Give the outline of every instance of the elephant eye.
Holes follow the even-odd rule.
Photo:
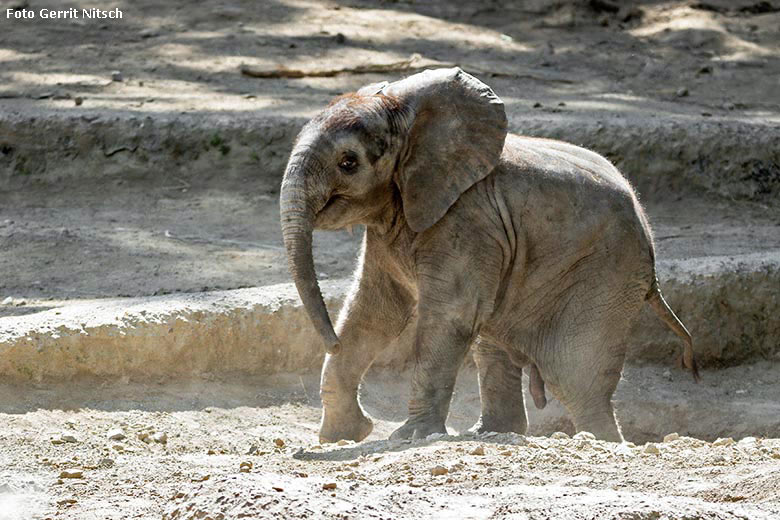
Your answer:
[[[353,172],[357,166],[357,156],[351,153],[345,155],[338,164],[340,169],[345,173],[349,174]]]

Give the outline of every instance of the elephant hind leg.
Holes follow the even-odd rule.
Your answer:
[[[599,439],[619,442],[623,440],[611,400],[620,380],[626,352],[626,339],[630,325],[643,303],[642,296],[630,286],[624,290],[611,292],[616,296],[609,298],[593,298],[595,305],[585,309],[581,307],[560,314],[551,335],[547,338],[546,354],[537,358],[539,370],[545,382],[570,413],[577,431],[589,431]]]
[[[469,431],[480,433],[492,431],[497,432],[513,432],[525,434],[527,429],[527,419],[522,386],[522,367],[514,363],[506,351],[491,340],[479,335],[475,345],[474,356],[478,371],[481,406],[481,417]]]

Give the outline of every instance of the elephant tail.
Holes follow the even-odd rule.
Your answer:
[[[646,299],[658,317],[678,336],[683,340],[685,344],[681,360],[683,367],[691,371],[695,382],[699,383],[700,377],[693,350],[693,341],[689,332],[670,307],[665,300],[658,285],[657,278],[654,277],[651,287],[647,294]]]

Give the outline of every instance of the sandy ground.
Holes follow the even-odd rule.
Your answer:
[[[674,519],[773,518],[780,516],[780,441],[761,438],[760,428],[739,407],[777,417],[777,364],[764,364],[754,370],[741,366],[715,373],[694,391],[658,366],[645,384],[629,369],[619,395],[635,408],[619,415],[638,446],[578,439],[507,436],[449,437],[406,444],[383,441],[404,417],[404,380],[392,374],[379,375],[366,386],[366,406],[379,421],[368,442],[321,448],[315,443],[319,410],[316,376],[278,376],[260,381],[181,381],[155,385],[101,381],[2,389],[0,401],[0,519],[211,518],[567,518]],[[342,3],[289,0],[216,2],[196,7],[187,2],[114,1],[97,3],[62,1],[59,6],[122,8],[128,17],[120,22],[59,21],[15,23],[0,17],[0,112],[43,119],[54,113],[109,119],[119,113],[143,117],[228,114],[308,117],[334,96],[369,82],[405,75],[405,70],[291,79],[259,79],[240,74],[241,65],[272,71],[284,67],[319,73],[357,65],[399,63],[417,52],[424,64],[458,64],[486,79],[500,93],[515,124],[525,118],[596,118],[614,122],[630,118],[672,118],[677,121],[742,121],[775,127],[780,121],[780,13],[757,2],[637,2],[635,8],[612,9],[612,2],[382,2],[370,0]],[[17,177],[0,186],[0,295],[0,317],[26,314],[77,298],[155,294],[260,285],[288,280],[277,225],[276,193],[265,184],[257,192],[235,179],[220,185],[165,175],[137,180],[92,176],[89,181],[42,183]],[[716,258],[778,250],[780,217],[769,195],[776,192],[776,166],[762,173],[763,198],[737,201],[666,193],[647,200],[661,259]],[[352,268],[357,239],[341,233],[318,236],[317,270],[329,277],[345,277]],[[476,418],[478,403],[473,378],[461,377],[450,420],[451,433],[465,430]],[[710,429],[704,440],[683,438],[649,447],[639,442],[660,440],[674,422],[693,418]],[[14,164],[13,151],[0,144],[0,167]],[[712,445],[716,437],[752,435],[759,438]],[[0,10],[22,4],[38,9],[37,2],[0,1]],[[530,431],[534,435],[550,435],[550,425]],[[124,439],[107,438],[118,427]]]
[[[760,2],[718,0],[700,3],[643,1],[618,10],[604,8],[617,2],[475,2],[437,0],[425,2],[362,0],[346,3],[297,0],[232,0],[194,7],[186,0],[166,2],[142,1],[77,2],[64,0],[59,7],[120,7],[126,16],[121,20],[96,22],[84,19],[11,21],[0,17],[1,96],[10,110],[14,107],[79,110],[129,110],[152,113],[220,111],[251,111],[258,114],[309,115],[333,96],[360,86],[376,74],[338,74],[324,78],[316,75],[364,65],[384,66],[406,60],[416,52],[428,63],[456,63],[490,80],[512,112],[622,112],[627,115],[682,113],[698,117],[741,117],[776,121],[780,98],[777,88],[780,13],[751,7]],[[242,64],[262,70],[298,69],[310,76],[297,79],[259,79],[240,74]],[[379,78],[402,75],[404,71],[379,72]],[[1,8],[27,3],[3,0]],[[123,81],[112,81],[112,71],[120,71]],[[81,97],[84,104],[76,107],[74,98]]]
[[[572,433],[568,424],[539,424],[540,414],[529,409],[533,438],[514,435],[454,436],[411,443],[383,441],[404,418],[405,377],[372,374],[363,390],[363,402],[376,420],[375,431],[364,443],[320,446],[316,439],[320,410],[316,392],[316,376],[274,376],[264,380],[198,381],[156,385],[91,385],[83,383],[22,389],[3,388],[0,443],[11,448],[0,451],[0,518],[118,519],[123,518],[578,518],[695,518],[700,519],[773,518],[780,513],[780,440],[749,437],[734,444],[716,440],[734,417],[721,417],[714,408],[699,417],[712,416],[709,442],[688,437],[662,443],[664,435],[675,432],[672,417],[675,407],[709,407],[700,388],[675,397],[666,377],[647,370],[630,369],[618,395],[618,413],[628,433],[644,420],[657,430],[650,438],[634,436],[637,445],[570,439],[554,433],[558,428]],[[707,392],[712,400],[740,398],[766,402],[770,414],[771,396],[780,382],[770,364],[730,369],[726,384],[711,385]],[[460,375],[449,423],[451,435],[464,431],[477,419],[479,406],[473,371]],[[744,379],[765,380],[745,396]],[[650,395],[668,399],[668,403],[642,402]],[[120,428],[123,439],[109,439]]]
[[[289,282],[278,217],[277,197],[245,191],[238,186],[182,190],[158,184],[137,182],[129,186],[113,187],[109,193],[101,184],[81,187],[52,187],[0,193],[0,219],[0,268],[5,275],[0,282],[0,299],[12,297],[14,304],[0,307],[0,316],[30,312],[52,305],[52,301],[96,297],[133,296],[225,289]],[[705,197],[695,200],[650,203],[648,209],[655,228],[659,261],[726,256],[780,251],[780,216],[762,204],[750,202],[729,202]],[[316,267],[324,278],[346,278],[353,270],[361,233],[357,228],[352,237],[346,232],[318,232],[315,247]]]

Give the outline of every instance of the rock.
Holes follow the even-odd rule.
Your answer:
[[[681,87],[677,89],[676,94],[677,97],[686,97],[690,94],[688,89],[684,87]],[[664,372],[664,378],[668,372],[671,376],[670,370],[669,372],[668,370]]]
[[[110,458],[106,457],[104,458],[103,458],[99,461],[98,465],[103,466],[110,467],[114,465],[114,460]]]
[[[341,44],[345,43],[346,41],[346,36],[342,33],[337,33],[334,38],[336,43]]]
[[[719,438],[711,444],[714,446],[729,446],[735,443],[734,439],[730,437],[726,438]]]
[[[430,471],[431,475],[435,476],[439,476],[447,474],[449,471],[446,467],[439,465],[437,465],[430,469]]]
[[[595,435],[590,432],[584,431],[583,431],[576,433],[573,437],[573,439],[578,440],[596,440],[596,439]]]
[[[61,506],[64,505],[71,505],[77,503],[77,500],[73,498],[69,498],[65,499],[57,500],[57,504]]]
[[[163,432],[158,432],[151,436],[152,441],[156,442],[154,443],[166,444],[168,439],[167,434]]]
[[[563,432],[558,431],[553,433],[550,436],[551,439],[559,439],[557,440],[569,439],[570,437],[569,435]]]
[[[473,449],[470,453],[471,455],[484,456],[485,454],[484,447],[482,446],[477,446],[477,447]]]
[[[672,376],[671,371],[667,369],[667,370],[664,371],[662,375],[666,380],[671,381],[672,381]]]
[[[669,434],[664,437],[663,442],[668,443],[679,439],[680,437],[678,433],[674,432]]]
[[[123,80],[123,76],[121,72],[121,71],[116,70],[111,72],[111,77],[112,81],[118,82],[122,82]]]
[[[539,102],[535,102],[532,106],[532,108],[541,108],[543,106],[542,103]]]
[[[79,96],[78,96],[74,98],[74,102],[76,106],[81,106],[83,103],[83,98]]]
[[[334,482],[328,482],[330,483],[325,483],[322,485],[322,489],[325,490],[334,490],[337,488],[337,484]]]
[[[511,450],[505,450],[500,452],[500,455],[505,456],[511,456],[512,454]]]
[[[149,432],[140,432],[137,434],[137,438],[143,442],[147,443],[147,444],[151,442],[150,436]]]
[[[239,464],[239,471],[243,473],[249,473],[253,467],[253,463],[248,461],[246,461]]]
[[[741,439],[738,443],[739,446],[754,446],[757,444],[757,440],[755,437],[749,436],[750,437],[745,437]]]
[[[430,434],[426,437],[426,441],[434,441],[442,438],[445,437],[445,434],[439,432]]]
[[[114,441],[122,440],[126,439],[126,436],[124,432],[121,428],[111,429],[107,434],[107,438],[110,440],[116,440]]]
[[[77,470],[73,469],[74,470],[64,470],[60,473],[59,478],[64,479],[78,479],[83,478],[83,473],[81,470]]]
[[[283,440],[279,438],[273,440],[274,444],[279,448],[281,448],[285,446],[285,444],[284,440]]]
[[[337,442],[338,447],[339,446],[345,446],[349,444],[350,443],[346,440],[342,439]]]
[[[733,103],[729,102],[725,102],[722,106],[724,110],[734,110],[736,107],[737,106]],[[738,391],[737,391],[738,393],[740,392]]]
[[[652,454],[656,455],[660,454],[660,451],[656,444],[652,443],[647,443],[643,451],[644,453],[648,454]]]
[[[2,305],[9,305],[13,304],[13,298],[9,296],[4,299],[3,298]]]

